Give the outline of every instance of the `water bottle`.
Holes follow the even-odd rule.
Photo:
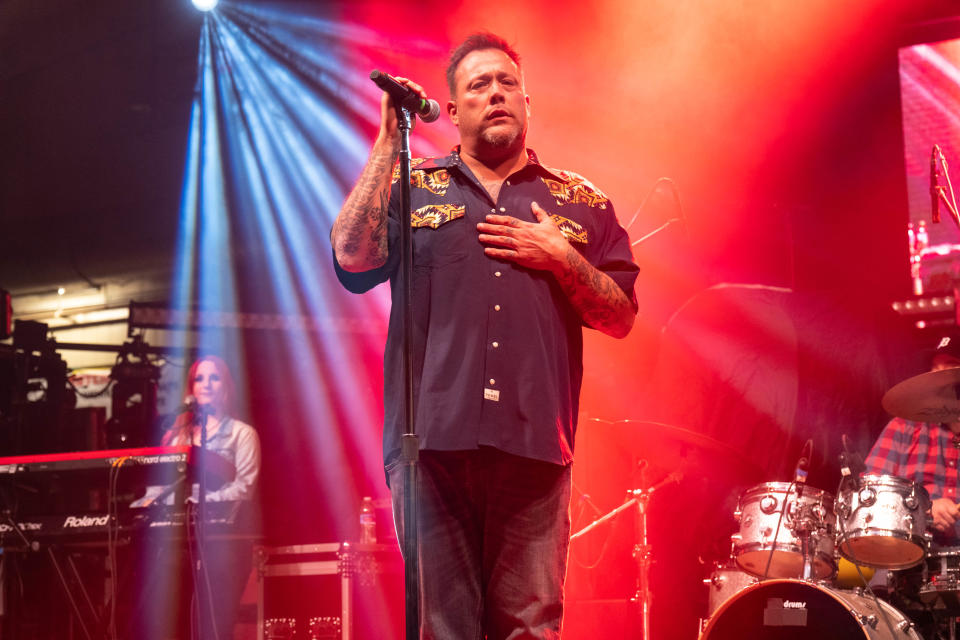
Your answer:
[[[922,275],[922,264],[923,252],[929,245],[929,235],[926,226],[925,221],[921,220],[915,233],[915,250],[912,254],[911,275],[913,282],[913,290],[915,295],[922,295],[924,291]]]
[[[910,274],[913,287],[913,293],[918,296],[923,294],[923,285],[921,277],[921,255],[918,246],[917,234],[914,229],[914,225],[911,221],[908,225],[908,242],[910,258]],[[925,223],[924,225],[924,233],[925,231]]]
[[[360,544],[376,544],[376,516],[374,504],[372,498],[368,496],[362,499],[360,514]]]

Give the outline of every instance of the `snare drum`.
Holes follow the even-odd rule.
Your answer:
[[[834,552],[835,520],[832,494],[809,487],[803,487],[800,497],[793,482],[771,482],[758,485],[746,491],[741,498],[735,517],[739,519],[740,531],[732,537],[736,562],[744,570],[754,575],[783,578],[802,578],[804,560],[802,542],[802,536],[809,533],[813,577],[823,579],[831,577],[836,571]]]
[[[927,491],[920,485],[896,476],[868,474],[861,477],[855,489],[844,490],[837,501],[839,551],[845,557],[860,564],[891,569],[903,569],[917,564],[923,559],[928,543],[926,530],[931,503]]]
[[[812,638],[831,639],[905,640],[922,640],[910,621],[899,611],[883,600],[878,601],[854,591],[841,591],[831,587],[805,581],[780,579],[760,582],[743,589],[727,600],[707,622],[700,640],[808,640]]]

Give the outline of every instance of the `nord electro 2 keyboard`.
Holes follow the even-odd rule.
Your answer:
[[[194,480],[201,461],[200,448],[188,446],[164,446],[0,457],[0,487],[6,486],[20,495],[18,507],[0,518],[0,545],[17,543],[15,533],[14,524],[30,539],[86,539],[106,533],[111,523],[106,513],[108,491],[131,492],[150,484],[174,486],[179,494],[174,501],[181,506],[187,485]],[[116,531],[131,532],[164,530],[171,531],[184,526],[186,515],[182,506],[163,509],[160,505],[146,509],[130,509],[124,504],[117,509]],[[234,478],[233,466],[219,455],[212,454],[202,457],[209,484],[213,489]],[[205,521],[214,524],[227,522],[232,516],[227,508],[210,503]],[[79,493],[84,499],[79,503],[66,497],[58,502],[48,499],[52,493],[75,498]],[[90,503],[87,494],[100,491],[103,497]],[[113,473],[114,487],[110,486]]]

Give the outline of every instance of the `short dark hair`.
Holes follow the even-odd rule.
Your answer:
[[[455,95],[455,74],[459,65],[466,56],[473,51],[489,49],[499,49],[509,56],[519,69],[521,65],[520,56],[505,39],[490,32],[478,32],[469,36],[451,52],[446,72],[446,78],[451,97]]]

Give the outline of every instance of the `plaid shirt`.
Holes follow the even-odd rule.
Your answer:
[[[960,480],[958,465],[960,458],[960,442],[946,425],[911,421],[895,417],[889,422],[872,448],[866,460],[866,473],[898,476],[922,484],[930,494],[931,499],[947,498],[957,502],[957,491]],[[954,538],[960,538],[960,521],[954,529]]]

